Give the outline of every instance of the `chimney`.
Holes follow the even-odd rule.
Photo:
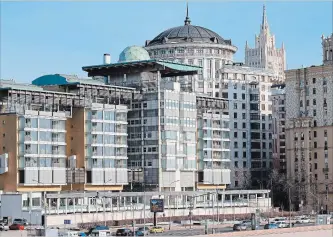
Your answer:
[[[110,64],[111,62],[111,58],[110,54],[104,54],[103,60],[104,58],[104,64]]]

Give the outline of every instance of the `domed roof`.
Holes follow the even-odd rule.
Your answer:
[[[119,62],[123,62],[136,61],[150,60],[150,58],[149,54],[146,49],[143,48],[139,46],[129,46],[124,49],[119,56]]]
[[[191,25],[190,19],[188,15],[188,7],[187,10],[187,14],[185,20],[185,25],[171,28],[161,33],[152,40],[145,45],[148,46],[159,45],[163,44],[172,43],[193,42],[202,43],[207,43],[224,44],[231,45],[231,40],[224,40],[221,36],[214,32],[206,28],[199,26]]]

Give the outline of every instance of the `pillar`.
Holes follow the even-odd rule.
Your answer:
[[[68,198],[65,198],[65,213],[67,216],[68,208]]]

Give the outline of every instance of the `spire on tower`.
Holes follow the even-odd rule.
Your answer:
[[[264,30],[268,29],[269,25],[268,27],[268,23],[266,13],[266,7],[264,3],[263,7],[263,11],[262,22],[262,30]]]
[[[186,11],[186,15],[185,22],[184,20],[185,25],[190,25],[191,21],[189,17],[188,5],[188,1],[187,4]]]

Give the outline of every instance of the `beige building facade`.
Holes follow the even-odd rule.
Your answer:
[[[320,211],[322,210],[333,211],[333,65],[323,65],[286,71],[286,141],[287,171],[288,181],[294,186],[293,191],[293,199],[294,203],[302,208],[308,208],[308,210]]]

